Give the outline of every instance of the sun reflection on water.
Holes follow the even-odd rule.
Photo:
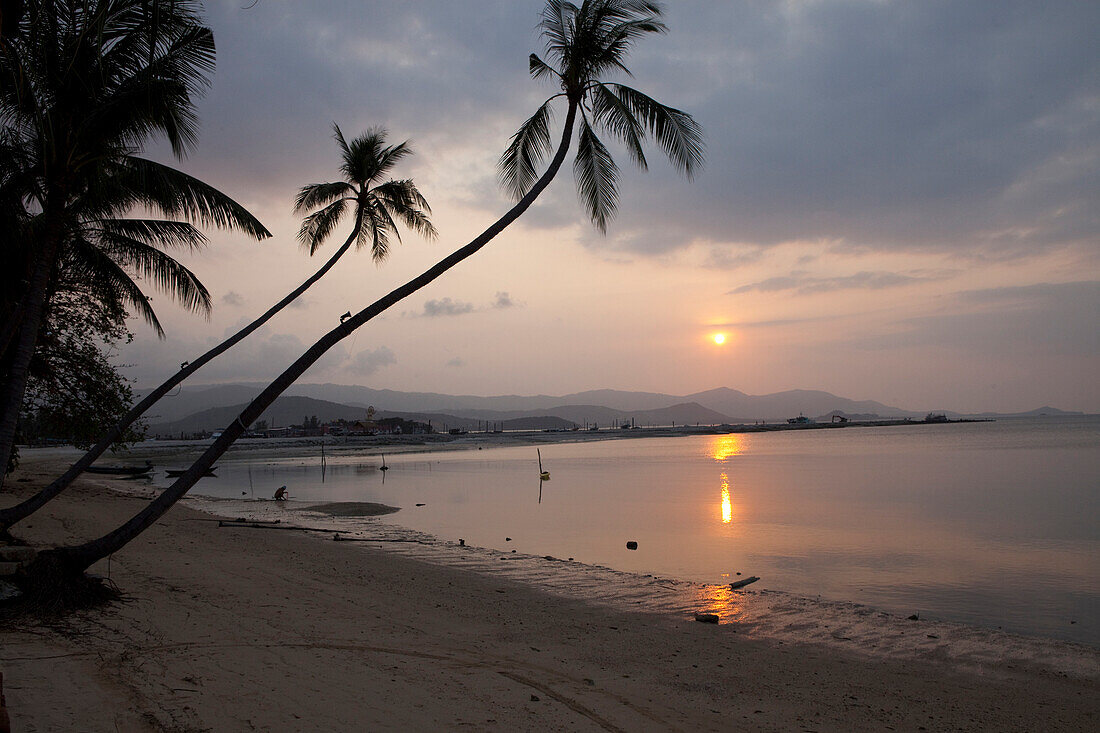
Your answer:
[[[710,453],[714,460],[721,462],[726,460],[731,457],[743,453],[746,447],[746,440],[743,435],[732,435],[716,436],[711,443],[710,448]]]
[[[722,522],[728,524],[732,522],[732,506],[729,487],[729,482],[727,474],[723,473],[721,476],[721,504]]]

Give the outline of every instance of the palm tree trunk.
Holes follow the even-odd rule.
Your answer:
[[[12,348],[10,368],[5,376],[6,380],[0,395],[0,488],[3,484],[6,470],[14,444],[15,433],[28,379],[29,371],[46,307],[50,280],[60,246],[61,234],[61,223],[57,222],[45,232],[44,242],[36,261],[22,306],[22,317]]]
[[[125,416],[87,452],[63,474],[34,496],[15,506],[0,510],[0,532],[4,532],[16,523],[29,516],[65,489],[98,458],[123,435],[128,428],[163,396],[204,365],[238,343],[260,327],[303,293],[332,268],[356,240],[363,215],[361,210],[357,210],[352,233],[341,247],[316,273],[258,318],[224,341],[186,365],[127,412]]]
[[[380,313],[424,287],[478,251],[529,208],[558,172],[567,154],[577,111],[577,102],[570,100],[562,138],[554,157],[546,171],[520,201],[479,236],[426,271],[365,308],[323,336],[248,405],[214,442],[176,482],[126,523],[100,538],[79,546],[59,548],[39,554],[26,573],[81,572],[95,562],[119,550],[151,525],[189,491],[192,487],[246,429],[284,391],[333,346]]]

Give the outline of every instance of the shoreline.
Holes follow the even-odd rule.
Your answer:
[[[996,618],[996,608],[980,617],[974,614],[950,614],[932,604],[887,602],[863,593],[829,593],[813,586],[791,588],[781,585],[768,591],[788,600],[779,611],[799,606],[802,614],[806,612],[807,604],[832,604],[840,608],[855,609],[839,615],[874,615],[899,620],[918,612],[922,624],[935,623],[994,634],[1003,632],[1039,642],[1078,644],[1095,652],[1100,650],[1100,643],[1085,633],[1059,633],[1061,629],[1016,623]],[[376,459],[381,452],[407,455],[477,451],[486,448],[527,446],[534,442],[572,443],[571,433],[532,434],[506,434],[503,443],[500,435],[488,434],[493,443],[485,444],[478,440],[455,439],[451,436],[439,436],[447,440],[441,444],[426,444],[416,439],[424,436],[405,436],[410,442],[401,445],[367,446],[358,443],[342,446],[345,450],[332,450],[332,444],[327,445],[330,462],[343,460],[346,465],[349,455],[355,460],[372,457]],[[308,505],[331,501],[317,497],[308,499],[295,495],[288,503],[240,498],[237,492],[217,492],[213,495],[203,494],[198,486],[182,500],[186,505],[215,515],[228,514],[234,518],[255,517],[271,520],[293,514],[292,522],[302,524],[302,512],[311,509]],[[719,579],[716,574],[677,575],[675,568],[646,565],[616,565],[614,557],[603,556],[592,557],[591,553],[574,564],[572,557],[566,558],[575,567],[591,567],[644,579],[654,577],[652,573],[659,573],[672,582],[679,582],[690,588],[703,588]],[[231,451],[224,456],[227,464],[259,460],[268,460],[289,465],[299,460],[317,459],[318,440],[314,439],[279,439],[275,446],[271,440],[263,441],[265,450],[246,449],[235,454]],[[403,521],[402,517],[415,510],[406,507],[406,511],[397,516],[379,520],[386,523],[386,542],[408,541],[441,547],[454,543],[462,535],[470,542],[470,534],[460,531],[444,532],[445,538],[427,534],[437,530],[413,520]],[[126,460],[134,462],[151,459],[159,469],[177,460],[181,466],[187,464],[205,448],[204,443],[188,442],[175,445],[176,452],[163,453],[161,442],[143,443],[140,449],[127,455]],[[340,524],[338,512],[330,511],[312,516],[306,524],[318,528],[340,529],[369,537],[371,533],[359,531],[371,525],[356,522],[365,514],[348,506],[356,501],[349,496],[333,505],[342,507],[350,523]],[[514,550],[524,543],[500,542],[503,532],[494,540],[476,532],[476,542],[487,543],[478,550],[501,555],[500,560],[515,560]],[[168,483],[129,480],[116,477],[114,484],[132,495],[151,498]],[[565,563],[566,555],[585,555],[575,546],[550,543],[541,545],[528,542],[521,551],[538,553],[529,557],[543,559],[546,551],[562,555],[556,559]],[[39,459],[74,460],[81,453],[70,447],[31,450],[27,455],[37,455]],[[652,600],[653,608],[669,608],[669,599]],[[1086,613],[1085,624],[1071,628],[1076,631],[1090,627]],[[838,622],[861,626],[864,622],[848,620]],[[400,506],[405,505],[395,496],[389,500]],[[767,581],[752,589],[757,591],[767,585]],[[725,615],[720,607],[716,612],[725,620]],[[285,477],[277,483],[291,483]],[[393,513],[397,508],[390,508],[384,513]],[[680,604],[679,612],[688,611]],[[417,539],[400,541],[401,537]],[[628,434],[640,431],[623,431]]]
[[[607,730],[658,729],[902,729],[1087,730],[1100,716],[1100,654],[1091,649],[946,624],[904,623],[867,609],[747,590],[727,594],[729,616],[718,626],[696,623],[679,612],[638,611],[638,577],[603,568],[584,567],[585,584],[578,584],[569,563],[528,556],[503,561],[501,552],[428,543],[334,542],[327,535],[220,528],[211,518],[182,505],[97,571],[110,576],[128,597],[123,603],[74,615],[58,626],[21,625],[4,631],[0,660],[10,715],[18,730],[62,729],[84,719],[88,730],[213,728],[218,730],[472,727],[476,730],[532,729]],[[113,493],[133,486],[97,477],[83,480],[12,533],[38,545],[92,537],[141,505],[144,500]],[[9,485],[22,495],[49,478],[57,460],[29,461]],[[681,597],[685,584],[650,578],[650,593]]]

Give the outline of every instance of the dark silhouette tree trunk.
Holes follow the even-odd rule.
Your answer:
[[[0,510],[0,532],[4,532],[14,524],[30,515],[60,493],[123,435],[130,426],[167,393],[204,365],[237,344],[264,324],[297,298],[329,271],[346,252],[356,239],[363,215],[358,211],[352,233],[345,242],[320,269],[293,291],[258,318],[227,339],[182,368],[133,407],[116,426],[103,436],[100,440],[63,474],[37,494],[21,503],[12,507]]]
[[[568,152],[579,101],[571,98],[560,143],[550,164],[545,172],[510,210],[470,243],[457,250],[420,275],[382,297],[323,336],[249,404],[182,476],[144,509],[124,524],[102,537],[79,546],[58,548],[40,553],[32,565],[24,571],[31,576],[61,573],[80,573],[95,562],[119,550],[152,524],[186,494],[189,490],[281,393],[292,384],[329,349],[364,324],[393,305],[424,287],[464,260],[476,253],[528,209],[556,175]]]
[[[22,318],[13,340],[10,367],[4,377],[5,381],[0,396],[0,486],[2,487],[8,462],[11,456],[20,411],[26,388],[30,367],[47,303],[49,286],[62,236],[62,225],[55,215],[51,226],[47,228],[22,305]]]

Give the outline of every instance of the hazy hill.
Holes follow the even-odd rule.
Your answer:
[[[259,419],[268,421],[269,427],[284,427],[291,424],[301,424],[304,417],[317,416],[320,421],[366,419],[365,409],[306,397],[278,397]],[[181,432],[188,433],[219,430],[230,424],[247,405],[251,398],[244,402],[204,409],[177,420],[162,423],[150,420],[149,435],[173,435]]]
[[[362,418],[368,405],[374,405],[381,415],[397,415],[463,429],[476,429],[478,421],[501,422],[534,418],[553,418],[544,427],[592,424],[609,425],[632,419],[639,425],[750,423],[758,420],[779,421],[800,414],[817,417],[834,413],[850,415],[875,415],[879,417],[923,417],[928,411],[943,412],[958,418],[958,413],[936,407],[908,410],[869,400],[853,400],[817,390],[792,390],[765,395],[751,395],[724,387],[684,396],[615,390],[595,390],[560,396],[534,395],[479,396],[381,390],[355,385],[295,384],[265,414],[265,419],[280,425],[300,422],[304,414],[317,415],[321,420]],[[265,385],[257,383],[188,387],[156,404],[149,418],[150,425],[162,433],[220,428],[229,422]],[[1019,416],[1080,414],[1046,407],[1015,415]]]

